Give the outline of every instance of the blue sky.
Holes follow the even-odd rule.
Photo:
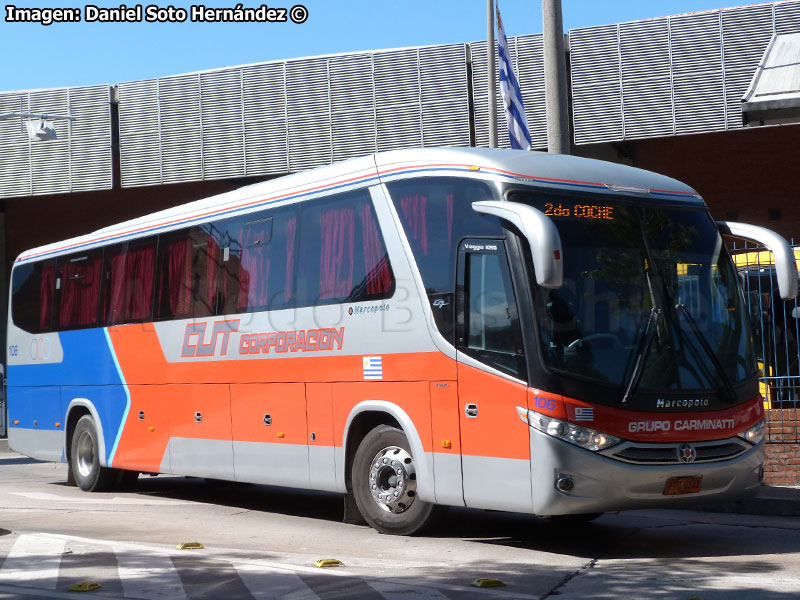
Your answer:
[[[274,0],[242,0],[245,7],[269,6],[290,8],[301,2],[309,11],[305,24],[285,23],[248,24],[244,23],[140,23],[63,23],[48,25],[5,22],[8,4],[23,8],[63,7],[80,9],[82,18],[88,1],[44,2],[4,0],[0,31],[0,91],[100,84],[121,82],[257,62],[323,54],[486,39],[486,0]],[[564,30],[746,4],[742,0],[563,0]],[[508,36],[542,32],[540,0],[501,0],[500,7]],[[237,0],[207,0],[207,7],[234,8]],[[204,1],[184,2],[173,0],[172,6],[186,8]],[[122,2],[94,2],[99,7],[119,7]],[[153,3],[163,8],[171,5],[168,0]],[[127,7],[136,6],[135,0],[126,2]]]

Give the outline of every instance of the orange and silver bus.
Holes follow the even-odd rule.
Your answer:
[[[444,505],[588,519],[604,511],[716,501],[744,493],[762,483],[765,421],[747,311],[723,234],[755,239],[773,250],[783,297],[797,292],[797,272],[786,241],[763,227],[715,222],[697,191],[673,179],[618,164],[533,152],[452,148],[388,151],[264,182],[24,252],[13,266],[8,331],[8,403],[10,447],[35,459],[67,462],[69,477],[84,491],[110,490],[149,472],[340,492],[380,532],[402,534],[420,532]]]

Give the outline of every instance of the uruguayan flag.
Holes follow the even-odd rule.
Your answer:
[[[508,125],[510,145],[514,149],[530,150],[532,145],[520,88],[512,67],[507,41],[498,6],[496,11],[498,28],[498,48],[500,72],[499,76],[501,94],[504,104],[506,118]]]
[[[382,357],[378,356],[379,357],[363,357],[363,376],[365,380],[382,379]]]
[[[575,421],[594,421],[594,409],[589,407],[575,407]]]

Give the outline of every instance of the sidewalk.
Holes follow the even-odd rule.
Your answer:
[[[774,516],[800,516],[800,487],[790,487],[766,486],[760,488],[754,496],[745,499],[718,504],[697,505],[690,510],[698,510],[706,512],[716,512]],[[7,439],[0,437],[0,454],[10,452]]]

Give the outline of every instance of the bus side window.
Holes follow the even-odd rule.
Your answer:
[[[173,233],[164,234],[159,237],[159,249],[157,262],[156,319],[175,319],[210,316],[216,313],[217,288],[220,254],[218,236],[209,224]]]
[[[98,320],[101,280],[102,250],[80,255],[76,255],[58,258],[56,289],[58,294],[57,323],[60,330],[95,327]]]
[[[377,300],[390,297],[394,289],[394,281],[387,253],[378,225],[369,194],[365,189],[354,192],[331,197],[304,205],[301,212],[300,251],[298,282],[298,306]]]
[[[289,207],[230,220],[219,224],[222,242],[221,278],[219,295],[220,315],[290,307],[293,300],[296,226],[296,209]]]
[[[12,320],[16,326],[30,333],[40,333],[52,331],[52,318],[54,311],[55,280],[56,264],[55,259],[37,262],[20,265],[14,269],[12,280]]]
[[[106,325],[150,321],[152,314],[152,305],[155,271],[156,240],[153,238],[135,243],[126,243],[106,248],[104,255],[103,284],[101,307],[101,324]]]

